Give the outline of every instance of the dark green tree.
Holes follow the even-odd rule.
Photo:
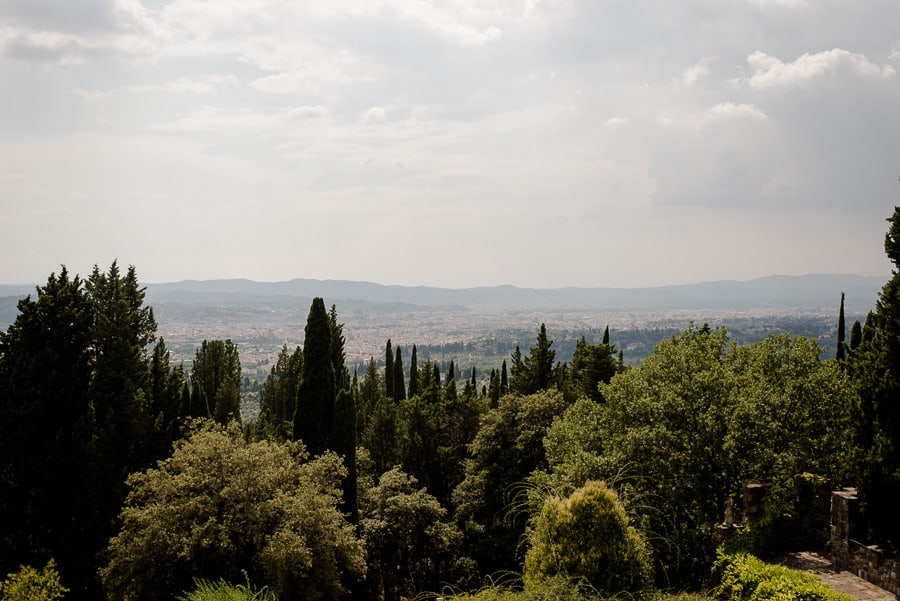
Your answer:
[[[604,399],[597,386],[601,383],[608,383],[618,370],[615,347],[607,343],[602,343],[598,345],[587,343],[583,335],[577,343],[573,355],[570,374],[571,386],[576,396],[586,396],[596,402],[600,402]]]
[[[845,295],[842,291],[841,296],[838,323],[836,350],[836,359],[840,361],[844,361],[846,357],[845,332],[845,324],[844,303]]]
[[[512,355],[512,362],[510,378],[510,391],[524,395],[530,394],[550,388],[554,380],[555,351],[551,348],[553,341],[548,338],[545,326],[542,322],[535,346],[530,348],[529,356],[523,356],[517,344]]]
[[[331,437],[331,449],[341,457],[348,473],[342,483],[343,494],[341,507],[351,523],[357,524],[359,520],[357,497],[357,466],[356,459],[357,437],[357,411],[353,395],[349,389],[343,389],[338,392],[334,412],[334,420]]]
[[[543,391],[534,395],[522,396],[513,394],[502,397],[497,408],[489,411],[481,418],[477,433],[469,446],[469,458],[465,461],[464,478],[452,493],[453,502],[456,508],[455,516],[465,535],[467,553],[476,560],[481,574],[490,574],[503,570],[518,570],[521,565],[520,540],[525,530],[526,514],[513,509],[523,503],[516,497],[526,489],[519,486],[535,469],[546,468],[543,440],[548,428],[564,411],[566,403],[559,391]]]
[[[855,320],[851,328],[850,340],[849,349],[854,352],[860,345],[862,341],[862,328],[859,320]]]
[[[294,425],[294,438],[303,441],[311,455],[319,455],[329,448],[329,435],[332,429],[336,396],[336,381],[332,350],[332,333],[331,321],[322,298],[316,296],[312,303],[305,328],[302,372],[297,409]]]
[[[401,347],[396,347],[396,355],[393,367],[393,376],[394,382],[393,387],[394,399],[397,401],[403,401],[406,397],[406,389],[404,379],[403,363],[402,360]]]
[[[191,374],[192,387],[199,389],[203,393],[210,416],[220,423],[225,424],[231,419],[241,420],[240,408],[241,368],[239,355],[236,345],[230,340],[204,340],[196,352]]]
[[[900,207],[896,207],[889,221],[890,226],[885,238],[884,249],[894,266],[891,278],[883,287],[876,303],[875,311],[869,314],[862,332],[862,342],[854,354],[851,371],[860,391],[860,403],[856,418],[857,444],[863,457],[860,462],[859,489],[864,515],[873,541],[896,551],[900,549],[900,516],[895,507],[895,499],[900,498]]]
[[[500,377],[500,396],[510,393],[508,377],[506,359],[502,363]]]
[[[395,399],[394,392],[394,369],[393,365],[394,359],[393,351],[390,338],[389,340],[388,338],[385,349],[385,374],[384,381],[386,398]]]
[[[91,380],[92,312],[91,302],[79,277],[71,278],[64,266],[58,275],[51,273],[46,284],[36,289],[36,294],[19,301],[17,318],[5,333],[0,333],[0,516],[0,574],[12,573],[21,564],[39,566],[55,556],[60,563],[64,580],[70,587],[91,588],[95,536],[90,533],[93,495],[86,471],[88,446],[91,438],[91,416],[89,390]]]
[[[261,429],[267,436],[281,441],[290,439],[293,435],[293,425],[296,409],[299,388],[302,375],[303,353],[299,346],[291,353],[285,343],[260,390],[260,408],[259,421]]]
[[[419,377],[417,361],[417,349],[415,344],[413,344],[410,358],[409,379],[409,388],[408,393],[410,397],[416,396],[419,392]]]

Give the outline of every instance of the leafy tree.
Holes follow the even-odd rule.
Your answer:
[[[614,491],[601,482],[590,481],[566,498],[547,497],[528,537],[530,546],[525,559],[525,580],[540,580],[559,575],[583,579],[599,592],[611,595],[625,591],[635,592],[647,588],[652,580],[652,564],[648,548],[639,534],[629,523],[628,518]]]
[[[22,566],[17,572],[9,574],[5,580],[0,583],[0,599],[7,601],[54,601],[63,597],[69,590],[61,584],[54,560],[50,559],[46,566],[41,571],[29,566]]]
[[[332,352],[333,332],[331,319],[326,311],[323,299],[317,296],[313,301],[309,313],[305,330],[302,373],[297,410],[294,425],[294,438],[303,441],[312,455],[319,455],[329,447],[329,435],[332,428],[336,395],[336,378]]]
[[[191,374],[192,385],[202,393],[209,411],[209,416],[214,418],[217,422],[224,424],[231,419],[241,420],[240,408],[241,368],[238,350],[235,344],[230,340],[204,340],[196,352]]]
[[[343,596],[342,574],[364,575],[363,546],[337,507],[341,499],[340,484],[345,472],[341,459],[329,452],[310,461],[298,443],[246,442],[236,421],[225,427],[207,421],[193,430],[187,438],[176,443],[173,455],[153,468],[129,476],[130,492],[120,516],[122,527],[107,548],[108,563],[100,572],[110,600],[164,600],[190,588],[193,578],[239,580],[245,571],[251,580],[268,584],[281,599],[337,599]]]
[[[487,412],[482,418],[476,436],[469,446],[470,457],[465,461],[464,479],[454,491],[452,497],[456,510],[456,519],[464,531],[468,554],[476,560],[482,573],[489,574],[499,571],[518,569],[517,553],[518,543],[525,529],[525,515],[514,508],[522,502],[516,496],[525,490],[520,486],[534,470],[546,467],[542,441],[553,419],[563,413],[566,403],[559,391],[543,391],[529,396],[508,395],[501,398],[498,407]]]
[[[368,551],[367,555],[370,563],[369,589],[373,598],[381,597],[387,601],[403,598],[411,598],[424,591],[438,589],[441,584],[447,581],[451,566],[461,541],[461,534],[456,526],[447,520],[447,510],[424,488],[418,488],[418,482],[397,467],[381,475],[378,485],[368,490],[363,499],[361,527]]]
[[[602,390],[607,404],[577,403],[548,432],[546,445],[551,474],[549,485],[567,491],[593,478],[612,481],[648,536],[666,583],[686,582],[705,577],[712,559],[711,529],[721,518],[726,500],[738,494],[745,482],[756,479],[771,481],[774,490],[792,489],[795,476],[805,472],[816,474],[836,486],[846,475],[849,411],[854,394],[846,375],[836,362],[822,362],[817,342],[802,337],[772,336],[757,344],[738,346],[730,342],[724,329],[690,328],[662,343],[638,366],[616,375]],[[768,512],[775,520],[795,511],[789,498],[775,496]]]
[[[398,418],[399,409],[393,399],[381,395],[377,400],[362,440],[362,445],[369,451],[378,473],[383,473],[401,462],[400,432]]]

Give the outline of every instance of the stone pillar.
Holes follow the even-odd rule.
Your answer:
[[[850,555],[850,540],[858,540],[859,516],[859,504],[856,488],[845,488],[839,491],[832,491],[831,518],[831,559],[836,568],[843,570],[849,569],[852,563]]]

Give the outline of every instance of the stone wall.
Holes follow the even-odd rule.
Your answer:
[[[831,561],[837,569],[848,571],[876,585],[897,595],[900,591],[900,561],[875,545],[868,546],[862,543],[861,523],[859,517],[859,504],[856,489],[846,488],[832,493],[831,532]]]

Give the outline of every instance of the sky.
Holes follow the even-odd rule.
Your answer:
[[[638,287],[809,273],[891,274],[883,248],[887,222],[900,198],[900,2],[892,0],[0,0],[0,283],[38,283],[61,266],[86,276],[94,265],[134,265],[142,282],[229,278],[280,281],[296,278],[339,279],[454,288],[508,284],[526,287]]]

